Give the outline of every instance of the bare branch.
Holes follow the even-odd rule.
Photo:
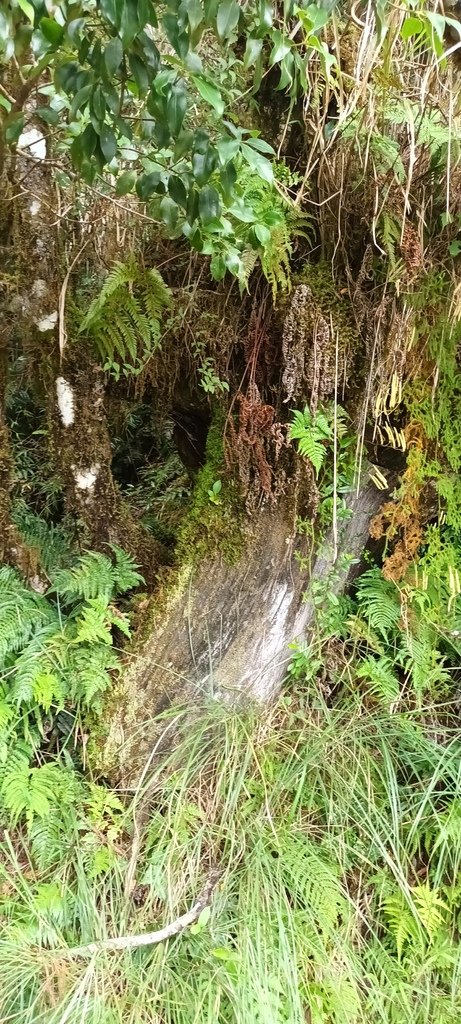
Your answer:
[[[163,928],[158,930],[136,935],[121,936],[92,943],[85,945],[59,950],[59,955],[66,957],[83,957],[92,956],[102,952],[122,951],[134,949],[144,946],[157,944],[167,941],[179,934],[196,921],[204,909],[210,905],[214,890],[222,874],[221,869],[214,869],[210,874],[203,890],[197,901],[191,909]]]

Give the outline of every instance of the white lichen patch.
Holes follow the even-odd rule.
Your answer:
[[[70,426],[74,423],[75,415],[75,408],[73,391],[68,382],[62,377],[57,377],[56,383],[57,402],[62,422],[65,427]]]
[[[46,159],[46,142],[42,132],[35,128],[31,128],[20,135],[17,145],[18,149],[37,159],[42,160]]]
[[[32,289],[32,295],[37,298],[41,298],[45,295],[47,291],[47,287],[46,282],[42,279],[37,279],[33,282]]]
[[[29,209],[31,216],[34,217],[39,213],[41,208],[41,204],[40,201],[34,199],[30,204]]]
[[[35,321],[37,327],[40,332],[45,332],[53,329],[56,325],[58,318],[58,311],[52,311],[51,313],[44,317],[39,320]]]
[[[92,464],[89,469],[82,471],[75,470],[74,475],[76,486],[79,490],[93,491],[100,469],[100,463]]]

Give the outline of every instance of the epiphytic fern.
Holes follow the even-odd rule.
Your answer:
[[[117,261],[107,277],[99,294],[93,301],[80,326],[80,332],[90,335],[94,340],[107,370],[119,376],[122,365],[125,373],[139,373],[149,356],[160,346],[162,316],[171,303],[170,293],[161,276],[154,268],[145,269],[132,255],[125,263]]]

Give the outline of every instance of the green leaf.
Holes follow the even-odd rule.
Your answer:
[[[123,196],[133,191],[136,185],[137,175],[134,170],[125,170],[117,179],[115,192],[119,196]]]
[[[279,30],[275,30],[272,35],[273,42],[274,44],[269,59],[269,64],[273,65],[280,62],[291,50],[291,45],[283,34]]]
[[[146,66],[141,58],[134,54],[129,54],[129,63],[133,76],[138,87],[139,93],[142,96],[146,94],[150,86],[149,75]]]
[[[424,23],[420,18],[413,16],[405,18],[400,30],[400,35],[403,40],[406,40],[411,37],[420,35],[425,29]]]
[[[104,119],[106,111],[106,102],[100,85],[97,85],[93,90],[91,98],[91,105],[95,116],[98,121],[102,122]]]
[[[102,16],[117,28],[120,28],[122,13],[124,5],[124,0],[100,0],[100,7]]]
[[[60,112],[56,110],[49,106],[43,107],[38,107],[35,112],[38,117],[45,122],[52,125],[57,125],[60,121],[62,116]]]
[[[220,92],[215,86],[210,84],[206,79],[198,76],[192,76],[192,80],[203,99],[213,107],[213,108],[220,117],[224,114],[225,105]]]
[[[168,196],[164,196],[161,201],[160,206],[160,210],[163,222],[170,231],[174,230],[178,222],[179,210],[177,205],[172,198]]]
[[[54,46],[59,45],[64,35],[64,28],[53,18],[44,17],[40,19],[39,26],[46,40]]]
[[[219,195],[216,189],[210,185],[201,190],[199,197],[199,214],[200,218],[205,225],[220,215],[220,202]]]
[[[254,226],[254,232],[258,240],[262,246],[266,246],[269,242],[271,237],[271,233],[269,229],[263,224],[259,223]]]
[[[274,179],[274,175],[271,163],[263,156],[257,152],[249,145],[242,143],[241,146],[241,150],[242,154],[252,170],[260,176],[264,180],[270,183],[272,183]]]
[[[198,184],[202,186],[206,184],[211,176],[216,164],[216,157],[214,151],[210,146],[204,153],[196,152],[195,151],[192,157],[192,168],[194,176]]]
[[[120,34],[125,48],[129,47],[142,26],[139,24],[138,9],[138,4],[137,0],[124,0],[122,7],[122,11],[120,23]]]
[[[224,196],[227,201],[230,201],[237,178],[237,172],[234,163],[230,160],[220,171],[220,179],[223,190]]]
[[[111,129],[106,126],[104,126],[101,131],[99,139],[101,150],[106,161],[108,164],[115,157],[117,150],[117,144],[115,136]]]
[[[115,37],[107,45],[104,52],[104,62],[109,76],[111,76],[119,69],[123,56],[123,46],[120,38]]]
[[[32,24],[34,23],[35,15],[35,11],[33,5],[27,0],[18,0],[18,4],[20,8],[28,19],[29,19]]]
[[[453,257],[458,256],[461,252],[461,240],[455,240],[449,244],[449,254]]]
[[[176,204],[185,210],[187,205],[187,191],[184,183],[182,179],[179,175],[170,175],[168,183],[168,190],[169,194]]]
[[[187,15],[190,27],[193,33],[203,21],[204,15],[200,0],[188,0],[187,5]]]
[[[176,137],[179,133],[181,129],[187,107],[187,92],[183,85],[179,84],[174,84],[171,89],[171,92],[167,102],[167,122],[172,136]]]
[[[92,90],[91,84],[86,84],[76,93],[72,101],[69,112],[69,122],[75,121],[79,110],[86,105]]]
[[[240,16],[241,10],[236,0],[224,0],[218,7],[216,22],[217,32],[220,39],[223,40],[230,38],[238,23]]]
[[[245,144],[262,153],[274,156],[275,152],[272,146],[270,145],[264,140],[257,137],[247,137]]]
[[[5,137],[6,142],[10,145],[17,142],[24,128],[24,116],[23,112],[16,112],[7,116],[4,121]]]
[[[246,69],[255,64],[261,53],[263,44],[263,40],[259,38],[247,37],[244,59],[244,68]]]

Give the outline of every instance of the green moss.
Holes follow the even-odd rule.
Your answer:
[[[341,284],[334,281],[329,261],[317,263],[307,263],[294,281],[294,285],[305,284],[310,287],[320,310],[328,321],[332,315],[334,329],[339,331],[342,350],[348,347],[353,350],[357,348],[359,341],[357,330],[355,324],[352,305],[348,294],[341,294]]]
[[[221,411],[214,418],[208,434],[205,465],[199,472],[192,497],[190,509],[186,514],[179,534],[176,557],[179,566],[194,565],[219,553],[230,564],[235,564],[241,555],[244,544],[243,524],[244,520],[244,509],[239,487],[237,482],[226,477],[226,470],[223,441],[225,418]],[[212,501],[209,493],[217,480],[221,481],[221,490],[216,504]]]

